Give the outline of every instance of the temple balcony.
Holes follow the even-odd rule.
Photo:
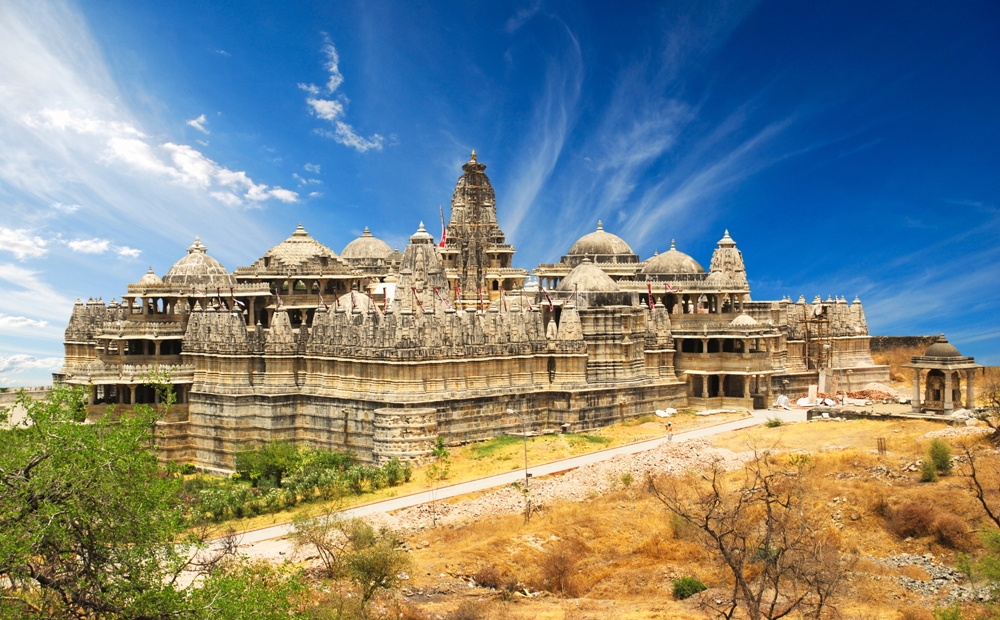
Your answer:
[[[677,372],[692,371],[717,374],[743,374],[768,373],[775,370],[777,360],[773,360],[770,351],[753,351],[745,353],[675,353],[674,364]]]

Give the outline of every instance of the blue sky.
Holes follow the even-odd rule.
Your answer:
[[[298,222],[337,253],[365,227],[400,249],[421,220],[439,235],[438,204],[447,208],[461,165],[475,147],[496,189],[499,218],[522,268],[556,260],[600,219],[645,258],[674,240],[704,265],[727,227],[744,254],[754,298],[861,296],[872,334],[947,334],[965,354],[1000,365],[1000,248],[1000,11],[993,2],[669,3],[489,2],[417,3],[105,2],[0,3],[0,272],[0,385],[43,384],[60,363],[62,333],[75,298],[118,297],[151,266],[162,277],[197,235],[228,268],[247,265],[292,232]]]

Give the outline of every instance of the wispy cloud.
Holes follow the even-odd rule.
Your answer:
[[[202,114],[196,118],[186,121],[186,124],[207,135],[211,132],[206,128],[207,120],[205,114]]]
[[[13,253],[16,258],[23,260],[30,257],[35,258],[44,256],[47,252],[47,241],[27,229],[12,229],[0,227],[0,250],[5,250]]]
[[[567,44],[561,55],[550,59],[546,72],[545,87],[532,115],[531,129],[526,134],[536,138],[525,145],[525,154],[519,158],[520,164],[515,170],[508,195],[508,207],[502,216],[505,229],[509,235],[514,236],[549,179],[562,153],[563,147],[577,117],[577,110],[584,73],[583,59],[578,40],[569,28],[562,24],[565,32]]]
[[[36,320],[21,316],[12,316],[0,313],[0,330],[6,331],[32,329],[39,328],[44,328],[49,325],[47,321]]]
[[[505,25],[505,31],[509,33],[513,33],[526,23],[540,11],[541,5],[541,0],[531,0],[528,6],[518,9],[507,21]]]
[[[327,41],[322,50],[327,59],[324,67],[329,75],[325,86],[321,87],[311,83],[299,83],[298,87],[311,95],[305,99],[311,113],[321,119],[330,122],[334,127],[333,131],[317,127],[315,134],[333,139],[337,142],[361,152],[382,149],[385,141],[384,137],[376,133],[367,139],[359,135],[352,126],[343,120],[345,113],[344,104],[347,100],[342,95],[339,100],[330,98],[345,80],[339,69],[339,56],[332,42]]]
[[[144,128],[138,111],[127,107],[101,51],[81,14],[69,3],[0,3],[0,91],[5,93],[0,102],[0,201],[6,204],[53,205],[53,210],[73,215],[75,205],[85,205],[89,218],[75,222],[75,234],[83,238],[98,237],[112,225],[144,236],[146,245],[181,238],[215,227],[239,227],[242,238],[223,238],[212,245],[216,252],[237,254],[250,241],[263,242],[268,237],[258,221],[234,211],[233,206],[260,208],[265,202],[297,200],[295,192],[260,182],[245,171],[234,170],[173,139],[153,136],[169,136],[170,127]],[[26,206],[20,222],[8,220],[3,224],[10,229],[29,228],[29,214],[37,213]],[[222,202],[212,194],[224,192],[231,195]]]
[[[305,163],[304,168],[305,170],[312,173],[319,174],[321,170],[321,166],[318,164]]]
[[[87,254],[101,254],[105,252],[109,249],[110,244],[110,240],[93,238],[94,239],[80,239],[67,242],[67,246],[75,252]]]
[[[224,50],[219,49],[214,51],[216,52],[216,53],[225,57],[230,57],[233,55],[232,54]]]
[[[28,311],[40,320],[58,323],[64,323],[68,317],[73,304],[71,299],[59,292],[50,284],[42,279],[39,271],[22,267],[12,263],[0,263],[0,312],[12,315],[22,315]]]
[[[130,246],[118,246],[115,250],[118,255],[123,257],[130,258],[137,258],[141,254],[141,250],[129,247]]]

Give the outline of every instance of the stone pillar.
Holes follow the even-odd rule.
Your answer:
[[[966,400],[965,407],[970,410],[975,408],[974,374],[976,370],[969,370],[965,372],[967,377],[966,382]]]
[[[750,399],[750,383],[751,375],[743,375],[743,395],[744,399]]]
[[[707,354],[708,352],[708,345],[709,339],[702,338],[701,340],[703,347],[702,355],[703,354]]]
[[[725,398],[725,383],[726,375],[721,375],[720,373],[718,382],[719,388],[719,398]]]
[[[921,410],[920,376],[920,369],[914,369],[913,391],[912,404],[912,412],[920,414]]]
[[[767,406],[770,406],[772,402],[771,398],[772,396],[771,379],[771,375],[762,375],[766,383],[766,388]]]
[[[943,413],[946,415],[950,413],[953,409],[952,388],[952,371],[949,370],[945,371],[944,389],[945,393],[944,394]]]
[[[154,341],[154,352],[155,356],[160,356],[161,354],[161,341]]]
[[[94,405],[96,401],[96,393],[98,388],[94,385],[91,385],[89,390],[88,399],[88,405]]]
[[[709,375],[702,375],[702,398],[707,399],[708,397]]]
[[[247,325],[251,327],[255,325],[257,321],[255,303],[257,298],[252,296],[248,300],[248,318]]]

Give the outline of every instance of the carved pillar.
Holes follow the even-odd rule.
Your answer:
[[[725,389],[725,385],[726,375],[719,375],[718,386],[718,396],[725,399],[726,394]]]
[[[702,398],[707,399],[709,394],[708,390],[709,380],[709,375],[702,375]]]
[[[914,369],[913,391],[912,404],[912,411],[915,413],[920,413],[921,409],[920,396],[921,398],[920,389],[920,369]]]
[[[966,382],[966,400],[965,407],[971,410],[975,408],[974,374],[976,370],[969,370],[965,372],[967,377]]]
[[[158,357],[159,356],[161,355],[161,341],[154,341],[154,355]]]
[[[750,383],[751,375],[743,375],[743,395],[744,399],[750,399]]]
[[[708,345],[709,339],[705,338],[701,339],[701,340],[703,347],[702,355],[703,354],[707,354],[708,352]]]
[[[953,408],[952,387],[952,371],[949,370],[945,372],[944,389],[944,398],[943,411],[946,415],[951,412]]]

